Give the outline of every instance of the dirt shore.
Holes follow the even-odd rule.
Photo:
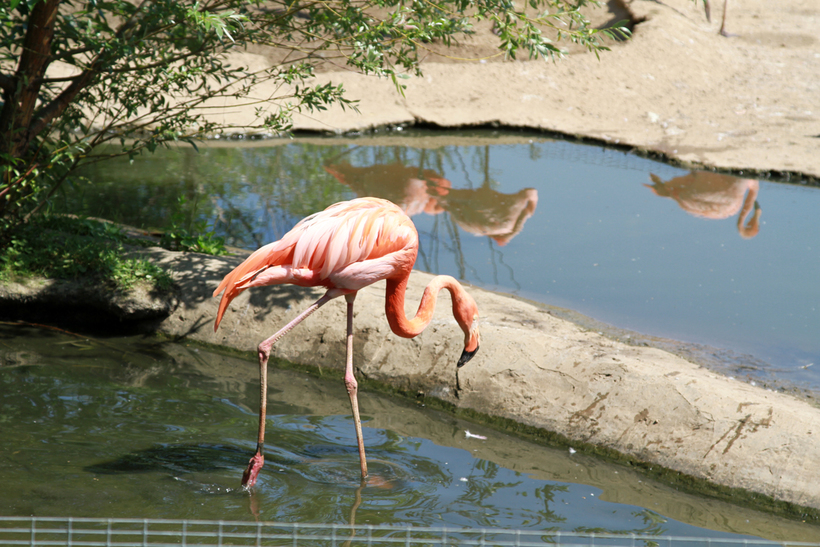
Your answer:
[[[393,335],[384,317],[384,286],[380,283],[362,290],[356,300],[354,358],[358,377],[420,396],[438,398],[460,408],[522,424],[537,432],[557,433],[580,451],[606,454],[634,465],[659,466],[674,472],[666,477],[684,485],[690,476],[717,486],[721,497],[788,514],[793,511],[773,500],[820,510],[820,442],[820,409],[794,397],[727,378],[657,348],[627,345],[554,316],[549,309],[471,287],[481,313],[481,348],[478,355],[462,369],[455,368],[464,340],[449,310],[448,296],[442,295],[433,323],[418,337],[409,341]],[[152,260],[174,272],[181,289],[177,309],[159,325],[159,331],[169,336],[253,353],[257,344],[322,295],[320,291],[289,286],[269,287],[243,292],[231,305],[218,332],[212,329],[218,301],[210,296],[223,275],[242,260],[238,257],[208,257],[154,249],[146,251]],[[345,306],[341,299],[331,302],[275,345],[274,355],[289,362],[337,371],[341,390],[344,364]],[[431,275],[412,272],[406,312],[411,316]],[[818,512],[797,510],[812,521]]]
[[[820,4],[812,0],[729,0],[726,30],[735,36],[725,37],[718,34],[723,7],[721,0],[712,0],[712,23],[706,21],[702,2],[690,0],[610,0],[604,9],[589,13],[596,25],[627,18],[635,22],[632,39],[624,42],[608,41],[611,51],[602,53],[600,60],[590,53],[576,51],[556,63],[541,61],[506,61],[494,55],[493,36],[486,27],[443,57],[432,53],[423,62],[424,75],[406,80],[405,98],[398,94],[390,82],[345,71],[321,73],[317,80],[343,84],[351,99],[359,99],[360,114],[339,108],[295,117],[295,129],[338,133],[363,130],[391,124],[426,124],[449,128],[485,125],[536,129],[576,136],[643,150],[689,166],[714,168],[794,179],[820,177],[820,51],[816,30],[820,24]],[[214,115],[244,124],[254,118],[253,109],[223,104],[226,109]],[[271,56],[259,50],[236,58],[253,66],[269,66]],[[272,96],[275,90],[260,90],[260,96]]]

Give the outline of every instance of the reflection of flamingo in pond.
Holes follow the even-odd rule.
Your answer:
[[[752,179],[746,179],[705,171],[694,171],[686,175],[674,178],[664,182],[654,174],[650,174],[653,185],[644,184],[659,196],[672,198],[687,212],[693,215],[713,219],[725,219],[741,211],[737,223],[738,234],[747,239],[756,236],[759,231],[761,209],[756,200],[759,189],[759,181]],[[754,213],[744,227],[744,221],[753,208]]]
[[[531,217],[536,208],[538,200],[537,190],[530,188],[524,189],[515,194],[503,194],[485,186],[475,189],[454,189],[440,199],[441,206],[451,214],[459,226],[468,232],[478,235],[490,237],[500,245],[504,246],[523,229],[525,221]]]
[[[488,236],[501,246],[505,245],[522,230],[526,220],[531,217],[537,206],[538,197],[536,189],[524,189],[513,195],[506,195],[492,189],[490,162],[490,146],[485,144],[483,154],[483,168],[484,180],[478,189],[453,190],[442,199],[443,207],[449,211],[457,224],[470,233]]]
[[[448,211],[460,227],[470,233],[481,236],[488,236],[503,246],[522,230],[525,222],[534,212],[537,205],[538,195],[535,189],[524,189],[515,194],[503,194],[492,189],[486,184],[477,189],[453,189],[451,182],[434,171],[402,166],[398,163],[365,167],[354,167],[347,163],[325,166],[326,171],[360,195],[369,195],[389,199],[400,205],[410,217],[422,212],[433,215]]]
[[[371,196],[389,200],[398,205],[411,217],[422,212],[433,215],[443,212],[437,201],[437,197],[447,192],[451,185],[449,181],[440,177],[435,171],[405,166],[400,163],[380,164],[364,167],[356,167],[346,163],[324,166],[325,170],[343,184],[349,187],[360,197]]]
[[[223,279],[213,296],[223,292],[214,327],[215,332],[230,302],[246,288],[269,285],[290,284],[306,287],[326,287],[327,293],[276,333],[258,345],[261,391],[257,450],[243,476],[242,485],[248,488],[252,487],[264,462],[263,452],[267,391],[267,363],[274,343],[324,304],[334,298],[344,295],[347,302],[347,333],[345,383],[350,398],[359,450],[362,479],[368,476],[357,399],[357,386],[352,363],[353,339],[352,328],[353,304],[357,291],[380,280],[386,280],[386,316],[392,331],[399,336],[411,338],[421,333],[432,319],[438,292],[446,288],[451,294],[454,318],[464,333],[465,348],[457,364],[460,368],[472,358],[479,347],[478,313],[475,301],[453,277],[443,275],[435,277],[425,289],[416,316],[410,320],[405,317],[404,306],[406,286],[418,252],[418,234],[410,218],[398,207],[389,201],[373,198],[362,198],[335,204],[302,220],[280,240],[258,249]]]

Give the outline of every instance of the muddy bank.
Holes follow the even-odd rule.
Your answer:
[[[477,356],[459,371],[455,364],[463,348],[463,336],[451,315],[448,294],[443,293],[431,325],[416,339],[401,339],[391,332],[384,315],[384,283],[361,290],[356,300],[354,358],[358,376],[368,386],[399,390],[423,400],[433,397],[469,414],[473,412],[530,436],[553,439],[586,453],[599,454],[645,469],[658,467],[651,474],[688,488],[692,478],[702,481],[695,488],[746,505],[813,521],[820,515],[820,442],[820,409],[794,397],[733,380],[657,348],[628,345],[553,315],[548,308],[475,288],[469,288],[480,308],[482,344]],[[233,301],[217,333],[212,329],[219,301],[211,296],[222,277],[242,261],[242,257],[217,257],[152,248],[136,252],[173,272],[178,288],[174,294],[159,296],[142,290],[100,306],[105,294],[89,299],[86,290],[67,283],[34,283],[0,286],[0,307],[6,320],[13,306],[46,313],[55,298],[74,299],[74,309],[62,305],[49,322],[85,317],[106,315],[112,323],[123,322],[176,339],[235,349],[248,354],[248,373],[257,374],[252,360],[257,345],[322,295],[321,291],[288,286],[266,287],[246,291]],[[273,356],[304,367],[325,369],[338,376],[341,391],[344,364],[345,304],[339,299],[329,303],[274,346]],[[431,275],[413,271],[408,290],[407,314],[412,314]]]
[[[656,465],[727,488],[735,488],[806,507],[820,509],[820,469],[815,463],[820,460],[820,410],[801,400],[724,377],[656,348],[627,346],[552,315],[545,308],[471,287],[480,308],[482,343],[479,354],[458,372],[455,365],[464,341],[449,311],[448,296],[443,295],[431,325],[417,339],[407,340],[392,335],[384,315],[384,286],[380,284],[361,291],[356,301],[354,357],[359,377],[422,396],[435,397],[453,405],[561,435],[573,443],[581,443],[623,455],[627,460]],[[211,257],[150,249],[144,253],[174,273],[180,286],[178,307],[156,327],[161,334],[254,353],[256,345],[320,296],[320,291],[287,286],[262,288],[244,292],[233,302],[218,332],[212,330],[218,301],[210,296],[223,275],[242,260],[236,257]],[[344,362],[345,307],[342,301],[331,302],[274,346],[274,356],[294,363],[338,371],[340,386]],[[414,271],[408,293],[408,313],[413,313],[430,275]],[[746,496],[750,502],[768,505],[765,499]]]

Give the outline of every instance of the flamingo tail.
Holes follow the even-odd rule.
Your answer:
[[[230,302],[246,289],[251,286],[254,279],[268,268],[287,263],[293,252],[292,246],[282,248],[280,240],[260,248],[249,256],[246,260],[227,275],[214,292],[212,296],[216,297],[223,292],[213,330],[216,331]],[[269,280],[268,284],[275,284],[277,281]]]

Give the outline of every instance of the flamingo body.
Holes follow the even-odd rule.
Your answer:
[[[267,285],[290,284],[307,287],[321,286],[339,291],[339,295],[358,290],[383,279],[409,274],[416,259],[418,248],[418,236],[414,224],[399,207],[388,201],[375,198],[362,198],[332,205],[323,211],[306,217],[280,240],[261,247],[224,278],[214,293],[215,297],[224,290],[214,327],[216,331],[230,302],[247,288]]]
[[[264,461],[262,454],[267,390],[267,362],[274,343],[329,300],[344,295],[347,301],[347,355],[345,373],[345,384],[350,397],[359,448],[362,478],[368,477],[357,400],[357,387],[352,364],[352,330],[353,304],[357,291],[380,280],[387,280],[385,309],[389,325],[395,334],[409,338],[421,333],[432,318],[438,292],[446,288],[451,294],[454,318],[464,333],[464,350],[457,364],[460,368],[475,354],[479,347],[478,311],[474,300],[455,279],[449,276],[436,276],[425,290],[415,317],[408,319],[404,312],[404,299],[407,282],[418,252],[418,234],[410,218],[396,205],[386,200],[374,198],[361,198],[335,204],[302,220],[280,240],[261,247],[225,277],[215,291],[214,297],[222,293],[214,328],[217,329],[231,301],[244,290],[253,287],[288,283],[308,287],[325,287],[326,294],[275,334],[260,344],[258,350],[260,362],[260,419],[257,452],[251,459],[243,477],[243,486],[250,488],[255,482]]]

